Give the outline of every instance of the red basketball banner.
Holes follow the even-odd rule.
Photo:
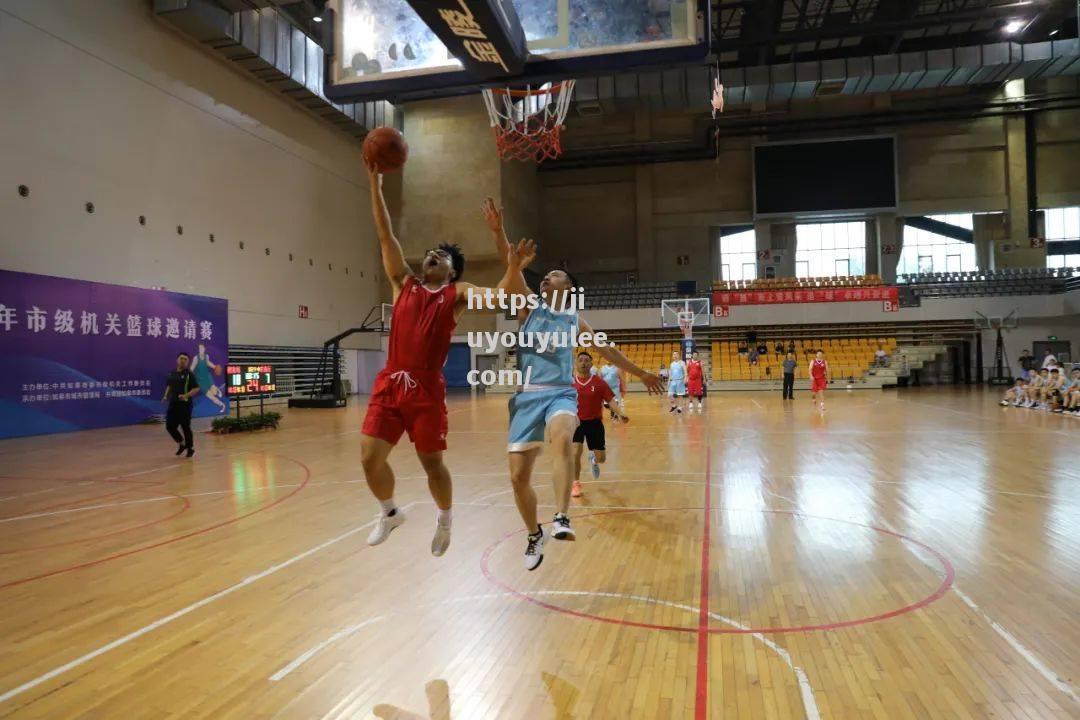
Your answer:
[[[839,288],[833,289],[822,288],[798,290],[754,291],[714,291],[712,299],[714,306],[804,303],[887,301],[899,306],[898,287]]]

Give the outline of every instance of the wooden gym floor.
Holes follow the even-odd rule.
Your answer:
[[[451,398],[450,464],[456,489],[455,532],[446,558],[429,556],[434,510],[409,445],[393,454],[407,522],[380,548],[364,543],[376,507],[362,482],[358,433],[363,404],[340,411],[287,411],[280,431],[244,436],[199,436],[195,460],[178,460],[161,427],[136,427],[0,442],[0,717],[39,718],[681,718],[1014,718],[1080,718],[1080,424],[1072,418],[997,407],[991,392],[916,390],[830,394],[828,414],[816,415],[805,392],[790,406],[765,393],[716,394],[704,416],[668,417],[662,400],[630,396],[631,425],[609,429],[610,461],[573,511],[577,543],[550,542],[544,564],[532,574],[522,568],[524,541],[505,471],[506,396]],[[552,498],[544,461],[536,485],[543,504]]]

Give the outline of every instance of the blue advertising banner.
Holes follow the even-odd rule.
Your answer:
[[[168,373],[175,368],[177,353],[188,352],[202,392],[196,397],[193,414],[197,417],[227,413],[228,405],[222,373],[228,357],[228,302],[222,299],[0,270],[0,438],[71,431],[138,423],[165,412],[161,402]]]

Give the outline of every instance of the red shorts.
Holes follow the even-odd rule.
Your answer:
[[[811,392],[817,393],[826,390],[827,384],[826,379],[822,378],[813,378],[811,384]]]
[[[690,397],[702,397],[704,393],[703,390],[703,382],[699,379],[690,379],[688,382],[688,393]]]
[[[377,376],[362,428],[362,433],[396,445],[405,431],[419,453],[432,453],[447,450],[446,435],[448,431],[448,417],[445,402],[446,393],[445,381],[441,372],[425,373],[385,369]]]

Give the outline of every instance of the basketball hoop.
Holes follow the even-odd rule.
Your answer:
[[[567,80],[559,83],[547,83],[538,87],[526,85],[524,89],[506,88],[483,89],[483,95],[491,125],[495,133],[497,149],[501,160],[512,160],[541,162],[556,159],[562,154],[561,135],[573,92],[575,80]]]

